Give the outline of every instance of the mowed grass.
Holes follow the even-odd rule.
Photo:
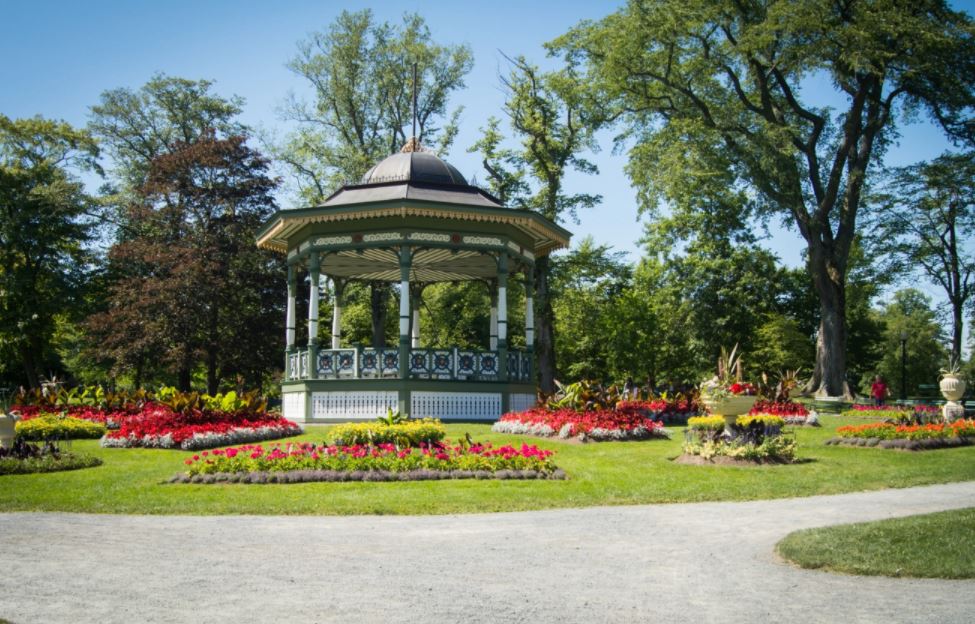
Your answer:
[[[780,555],[804,568],[820,569],[851,574],[956,579],[975,579],[975,551],[970,542],[975,533],[975,508],[964,509],[872,522],[797,531],[784,538],[776,547]]]
[[[682,428],[670,428],[672,440],[582,444],[491,433],[489,424],[448,424],[448,436],[453,440],[468,432],[477,440],[490,441],[496,445],[528,443],[556,451],[553,459],[570,475],[566,481],[523,481],[473,480],[377,483],[230,484],[208,485],[163,483],[185,467],[183,462],[192,452],[143,449],[101,449],[96,441],[75,441],[72,450],[94,453],[105,461],[101,467],[62,473],[0,476],[0,511],[55,511],[152,514],[437,514],[489,512],[606,505],[767,499],[903,487],[975,479],[975,447],[911,453],[902,451],[823,445],[823,441],[833,436],[835,427],[855,421],[826,416],[822,428],[797,429],[802,464],[783,466],[727,467],[678,465],[669,460],[681,454]],[[326,427],[310,426],[304,435],[289,439],[322,442]]]

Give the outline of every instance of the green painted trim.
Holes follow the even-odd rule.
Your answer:
[[[466,392],[489,392],[525,394],[535,394],[536,389],[534,384],[527,384],[522,382],[472,381],[421,380],[417,379],[401,380],[396,377],[386,379],[342,380],[328,380],[324,379],[282,382],[282,393],[307,392],[342,392],[359,391],[363,392],[396,391]]]

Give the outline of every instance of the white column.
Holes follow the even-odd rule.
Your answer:
[[[418,307],[415,307],[413,311],[411,335],[411,344],[412,348],[420,348],[420,311]]]
[[[340,284],[337,279],[333,279],[334,296],[332,326],[332,338],[331,343],[332,349],[339,349],[341,344],[341,330],[342,296],[343,288]]]
[[[288,265],[288,272],[287,290],[286,335],[286,347],[289,351],[294,348],[296,335],[296,278],[294,266]]]
[[[525,328],[526,348],[531,349],[534,343],[534,316],[533,291],[530,286],[527,288],[526,299]]]
[[[507,274],[502,272],[499,276],[498,298],[496,314],[497,318],[497,339],[499,347],[506,344],[507,340]]]
[[[319,288],[320,266],[319,256],[317,252],[312,252],[309,262],[310,284],[309,299],[308,322],[308,345],[317,345],[318,341],[319,307]]]
[[[489,337],[490,335],[489,349],[494,352],[498,347],[498,304],[497,291],[492,287],[491,298],[490,320]]]

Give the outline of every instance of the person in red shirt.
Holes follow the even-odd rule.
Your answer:
[[[880,376],[877,375],[871,387],[871,395],[874,400],[874,404],[879,406],[884,404],[885,400],[889,394],[889,389]]]

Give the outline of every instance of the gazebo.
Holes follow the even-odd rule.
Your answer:
[[[287,255],[288,275],[285,372],[282,387],[284,417],[298,422],[330,422],[371,419],[392,410],[418,417],[465,420],[494,420],[507,411],[529,408],[535,401],[534,367],[533,268],[536,259],[568,245],[571,234],[543,216],[527,210],[507,208],[488,192],[469,184],[457,169],[419,146],[414,138],[400,152],[387,157],[365,174],[360,183],[343,186],[318,206],[277,211],[258,233],[257,246]],[[476,350],[447,345],[420,345],[419,308],[410,290],[433,282],[483,281],[491,285],[490,344]],[[397,347],[372,348],[342,344],[342,296],[345,285],[356,282],[399,282],[399,341]],[[525,351],[508,348],[508,277],[519,274],[525,287]],[[334,287],[331,348],[319,344],[319,282],[323,275],[331,279]],[[296,345],[296,297],[299,271],[307,271],[310,283],[307,345]]]

